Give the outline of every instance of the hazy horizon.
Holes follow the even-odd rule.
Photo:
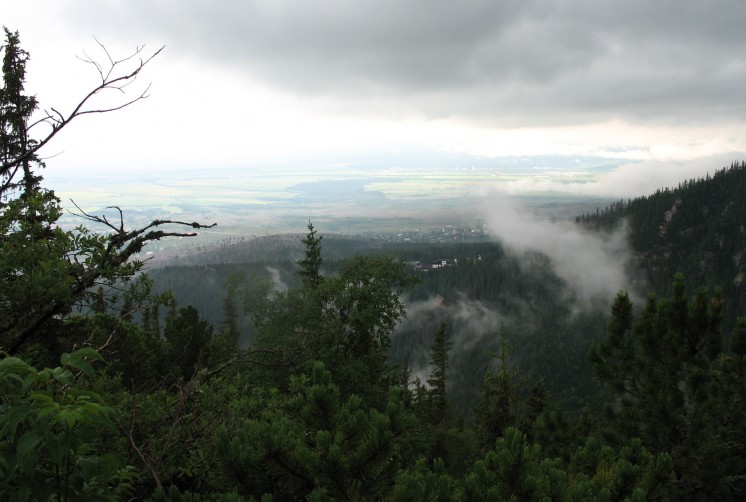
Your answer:
[[[512,193],[558,192],[609,198],[632,197],[710,172],[746,157],[746,42],[740,21],[746,16],[746,3],[729,0],[712,9],[692,0],[654,4],[568,1],[558,5],[536,0],[518,3],[471,0],[457,3],[405,2],[304,2],[302,7],[281,0],[223,1],[218,3],[127,1],[98,2],[28,0],[6,4],[1,23],[19,32],[22,47],[30,53],[25,89],[39,99],[40,113],[53,108],[67,114],[98,81],[97,70],[80,57],[102,62],[128,56],[140,46],[142,59],[166,46],[127,90],[129,98],[149,87],[149,98],[116,113],[82,117],[61,132],[43,152],[48,166],[45,177],[63,195],[118,194],[112,180],[124,176],[128,185],[144,182],[136,196],[159,207],[175,193],[194,194],[173,181],[203,172],[206,191],[217,184],[209,173],[256,180],[268,173],[284,177],[283,188],[303,183],[390,175],[381,191],[389,199],[414,191],[417,172],[441,175],[474,167],[475,177],[458,181],[481,194],[492,191]],[[118,92],[99,96],[91,106],[114,105],[124,99]],[[510,170],[514,163],[526,168],[518,174]],[[503,176],[485,181],[484,173]]]

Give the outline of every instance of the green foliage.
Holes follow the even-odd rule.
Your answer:
[[[3,300],[0,304],[0,343],[7,348],[16,347],[18,338],[28,331],[29,326],[38,329],[36,320],[47,312],[50,305],[63,305],[65,313],[69,311],[75,299],[72,293],[74,275],[70,273],[70,264],[64,257],[73,251],[73,241],[70,234],[54,226],[61,213],[57,199],[51,192],[39,191],[9,202],[0,213],[0,233],[3,237],[0,264],[0,296]]]
[[[356,256],[342,264],[337,274],[327,276],[313,288],[308,284],[283,292],[278,292],[263,301],[252,298],[252,306],[259,331],[254,346],[267,352],[267,366],[274,382],[285,382],[292,373],[311,371],[312,361],[321,361],[332,373],[335,383],[346,398],[355,393],[374,405],[385,405],[388,389],[396,380],[393,370],[387,364],[388,351],[391,344],[391,335],[400,319],[405,315],[405,308],[401,298],[402,290],[412,284],[415,279],[406,272],[405,265],[388,256]]]
[[[134,389],[142,389],[153,388],[154,383],[158,381],[164,368],[165,354],[162,340],[141,329],[136,325],[110,314],[98,314],[82,319],[77,317],[72,324],[82,330],[88,330],[91,339],[97,341],[103,339],[102,343],[109,342],[105,349],[111,356],[101,371],[108,376],[117,378],[127,387]]]
[[[343,264],[337,275],[326,278],[319,292],[323,309],[321,313],[322,328],[326,342],[321,359],[331,371],[344,395],[358,394],[370,403],[385,403],[388,389],[397,379],[387,362],[392,334],[398,323],[405,315],[405,306],[402,300],[403,290],[411,286],[416,280],[407,271],[404,265],[391,256],[356,256]]]
[[[551,407],[544,410],[536,419],[531,430],[534,441],[542,445],[542,449],[549,458],[559,458],[567,463],[575,451],[591,431],[578,431],[573,428],[570,419],[567,414],[562,408],[556,407]]]
[[[523,430],[528,434],[530,438],[533,437],[533,432],[534,426],[538,418],[544,411],[546,409],[549,397],[544,385],[544,380],[541,379],[530,388],[530,394],[526,404],[526,411],[524,419]]]
[[[654,456],[644,447],[639,439],[634,439],[618,452],[609,446],[605,446],[594,436],[590,436],[573,457],[569,469],[570,475],[575,481],[569,488],[569,494],[572,499],[584,498],[592,495],[594,499],[611,500],[656,500],[669,500],[674,494],[674,484],[675,476],[671,457],[664,453]]]
[[[675,273],[683,273],[691,283],[709,287],[721,286],[725,298],[729,300],[723,311],[723,325],[726,330],[732,330],[738,316],[742,316],[746,297],[743,280],[746,275],[746,213],[741,209],[746,203],[746,161],[739,161],[718,170],[711,176],[681,182],[677,187],[659,189],[653,194],[615,203],[593,215],[585,215],[579,219],[583,224],[595,229],[609,229],[626,224],[632,246],[639,259],[638,265],[645,273],[648,282],[657,296],[671,295],[671,279]]]
[[[433,368],[430,377],[427,381],[431,388],[429,392],[430,399],[431,419],[434,425],[446,425],[451,418],[451,412],[446,390],[448,361],[448,354],[452,344],[449,340],[446,321],[442,321],[438,330],[433,339],[430,352],[431,356],[430,362]]]
[[[429,502],[433,501],[446,502],[454,499],[456,486],[455,480],[446,473],[445,466],[442,459],[434,458],[432,469],[428,468],[421,459],[413,466],[401,472],[398,477],[390,498],[395,501],[410,502]]]
[[[64,231],[57,225],[61,212],[58,198],[52,192],[39,187],[40,177],[36,171],[44,165],[39,159],[39,150],[75,118],[90,111],[83,106],[103,90],[114,88],[123,92],[126,83],[135,79],[147,61],[140,58],[127,58],[118,62],[110,59],[111,71],[101,71],[105,78],[65,117],[55,110],[32,123],[32,115],[37,105],[36,98],[24,95],[25,66],[29,55],[20,48],[18,34],[6,29],[3,49],[3,81],[0,93],[0,236],[0,345],[11,354],[18,354],[35,344],[38,354],[50,351],[56,358],[63,351],[57,345],[65,319],[75,310],[102,309],[101,294],[94,288],[124,290],[141,267],[141,262],[129,259],[140,252],[147,242],[169,236],[193,235],[159,229],[163,224],[174,223],[201,229],[202,224],[155,220],[141,229],[126,230],[120,208],[110,208],[118,213],[118,225],[105,216],[94,216],[81,211],[80,216],[90,222],[102,225],[112,232],[107,235],[81,226],[73,231]],[[52,130],[44,139],[36,140],[29,136],[32,125],[47,124]],[[119,75],[117,65],[139,60],[139,66],[129,74]],[[85,338],[73,336],[69,347],[85,342]],[[132,104],[141,97],[120,106],[107,109],[114,110]]]
[[[507,341],[503,330],[501,330],[501,352],[495,356],[500,363],[497,373],[486,373],[482,389],[482,396],[475,409],[475,425],[483,445],[490,448],[507,427],[514,426],[516,421],[515,411],[516,403],[514,384],[514,375],[508,367],[507,354]]]
[[[677,275],[673,285],[673,296],[668,299],[649,298],[637,321],[633,318],[631,302],[625,293],[620,293],[613,305],[607,338],[593,348],[590,355],[598,378],[609,386],[618,399],[606,409],[611,422],[612,440],[624,443],[639,437],[654,453],[670,453],[678,476],[678,486],[683,497],[697,497],[704,493],[726,498],[734,497],[744,489],[736,472],[745,462],[744,450],[738,445],[743,444],[743,386],[732,379],[728,363],[738,360],[738,354],[724,352],[719,324],[723,301],[719,291],[711,295],[705,290],[699,289],[691,301],[686,297],[683,276]]]
[[[317,232],[314,228],[313,224],[309,221],[308,228],[309,232],[305,238],[301,241],[305,247],[304,258],[298,262],[300,268],[297,273],[301,280],[304,287],[308,289],[317,289],[321,283],[323,279],[321,272],[322,259],[321,254],[321,241],[324,236],[316,236]]]
[[[220,325],[220,332],[225,334],[226,339],[237,345],[241,334],[239,326],[238,297],[238,290],[241,283],[245,281],[244,274],[233,273],[227,280],[225,286],[225,294],[223,300],[222,309],[223,319]]]
[[[488,452],[484,459],[477,462],[473,471],[466,476],[462,486],[464,500],[528,500],[541,498],[545,494],[541,493],[540,477],[544,474],[540,471],[539,459],[540,447],[527,444],[525,436],[514,428],[506,428],[504,436],[499,438],[496,442],[494,450]]]
[[[180,309],[167,317],[164,332],[164,337],[167,345],[166,349],[171,366],[175,369],[174,377],[188,381],[199,367],[203,365],[208,357],[207,346],[213,335],[212,326],[199,317],[197,310],[191,305]]]
[[[4,27],[5,43],[2,47],[3,53],[2,71],[3,75],[3,86],[0,91],[0,207],[9,193],[20,190],[27,194],[31,194],[41,177],[34,175],[31,168],[35,164],[39,166],[44,165],[32,150],[38,143],[28,136],[28,121],[37,107],[36,97],[24,95],[26,67],[30,55],[20,47],[20,38],[18,32],[12,32]],[[22,182],[14,181],[18,170],[22,175]]]
[[[111,231],[109,235],[82,227],[66,232],[57,225],[61,209],[55,194],[40,187],[38,148],[52,137],[37,141],[28,137],[28,122],[37,100],[23,93],[27,54],[19,48],[18,35],[6,30],[0,98],[0,346],[7,350],[0,359],[0,499],[21,500],[254,500],[667,500],[672,498],[737,500],[746,497],[746,456],[746,320],[739,320],[731,337],[724,340],[719,327],[726,308],[722,293],[701,290],[688,299],[682,278],[677,276],[667,300],[651,296],[637,319],[629,296],[621,293],[612,306],[607,335],[590,353],[596,374],[614,396],[602,431],[591,407],[579,407],[599,395],[585,377],[588,366],[578,360],[599,324],[600,314],[570,315],[569,301],[545,259],[534,256],[529,272],[496,244],[428,248],[400,248],[399,256],[356,256],[343,262],[322,262],[321,238],[309,222],[294,286],[283,292],[235,274],[214,297],[221,327],[216,335],[194,306],[180,307],[168,295],[156,296],[134,257],[148,241],[179,234],[155,229],[169,221],[156,220],[143,228],[125,232],[123,217],[82,215]],[[740,266],[743,241],[726,234],[725,223],[743,223],[736,203],[711,215],[712,232],[698,223],[691,227],[690,201],[679,202],[667,193],[653,198],[656,209],[628,209],[641,225],[632,242],[663,240],[665,252],[692,236],[708,235],[726,258]],[[506,337],[472,337],[467,327],[474,320],[457,312],[461,290],[503,312],[521,311],[527,320],[509,339],[521,351],[508,357]],[[406,314],[402,291],[410,288],[412,302],[440,296],[438,315],[403,330],[395,345],[391,337]],[[429,274],[418,284],[405,263],[407,253],[458,259],[459,266]],[[453,420],[449,404],[468,417],[483,373],[494,350],[499,350],[497,371],[486,375],[473,429]],[[259,332],[247,350],[238,347],[247,332],[237,307],[241,300]],[[423,368],[428,361],[426,346],[431,339],[429,388],[418,379],[411,383],[408,360]],[[470,349],[452,358],[446,325],[442,318]],[[558,390],[573,407],[569,412],[547,401]],[[744,168],[716,175],[718,192]],[[705,253],[701,270],[721,270],[715,257]],[[46,116],[54,135],[69,119]],[[391,359],[407,361],[400,376],[388,363]],[[686,192],[699,191],[699,182],[684,187]],[[160,308],[169,310],[162,330]],[[262,263],[240,273],[262,271]],[[661,226],[660,209],[668,211]]]
[[[635,440],[618,452],[607,446],[602,446],[594,436],[589,437],[584,447],[578,450],[568,466],[558,459],[543,458],[540,446],[529,442],[518,429],[508,428],[482,460],[476,462],[473,470],[463,478],[457,498],[461,500],[666,500],[670,498],[674,476],[671,458],[665,454],[654,456],[645,449],[639,440]]]
[[[268,492],[281,499],[294,499],[324,497],[345,499],[380,498],[388,492],[401,465],[407,431],[413,427],[412,417],[405,411],[399,390],[391,390],[384,412],[365,406],[363,400],[354,395],[345,400],[332,380],[332,376],[321,363],[315,363],[311,377],[294,378],[292,383],[293,393],[287,398],[276,397],[260,418],[245,420],[233,434],[223,430],[219,435],[218,446],[226,475],[236,484],[243,495],[257,497]]]
[[[522,267],[518,258],[505,253],[499,243],[468,243],[454,244],[432,243],[404,244],[361,239],[346,239],[326,234],[321,242],[325,280],[335,277],[356,251],[396,256],[396,261],[404,263],[406,272],[416,273],[419,281],[405,288],[402,300],[413,313],[397,325],[388,354],[388,361],[401,362],[406,355],[413,370],[421,370],[429,364],[429,347],[442,319],[446,321],[452,334],[465,342],[449,353],[449,399],[454,415],[472,423],[472,411],[479,399],[479,389],[492,362],[490,353],[500,350],[498,337],[491,335],[499,326],[494,312],[507,314],[498,320],[505,323],[510,343],[515,349],[508,362],[532,382],[544,377],[546,388],[557,403],[574,411],[595,398],[600,387],[594,381],[586,356],[590,346],[603,332],[606,320],[604,310],[592,313],[573,313],[563,287],[546,263],[539,260],[530,268]],[[180,303],[194,305],[205,318],[218,327],[224,318],[222,304],[231,275],[242,270],[250,279],[240,285],[238,293],[251,312],[261,312],[265,294],[286,295],[296,305],[288,310],[288,319],[277,319],[277,328],[258,328],[246,322],[246,316],[239,316],[243,347],[253,342],[258,331],[290,335],[292,319],[307,315],[302,336],[310,338],[312,320],[319,318],[310,299],[301,299],[296,255],[305,247],[285,236],[273,236],[211,250],[209,254],[227,262],[201,266],[164,267],[149,271],[159,290],[170,286]],[[446,257],[457,259],[458,265],[427,273],[418,273],[405,264],[411,261]],[[279,294],[261,282],[279,280],[278,286],[289,285],[290,291]],[[293,353],[284,353],[283,361],[292,367]],[[307,339],[303,353],[310,351],[314,341]],[[287,373],[274,380],[286,383]],[[436,305],[438,294],[444,299]],[[274,347],[290,345],[275,343]]]
[[[114,431],[113,410],[105,404],[99,395],[86,388],[86,381],[95,378],[94,363],[102,359],[93,349],[85,348],[62,356],[60,367],[37,370],[19,358],[6,355],[0,362],[0,384],[3,412],[0,416],[0,449],[2,456],[0,463],[0,491],[4,498],[16,500],[36,499],[41,500],[118,500],[130,493],[133,471],[117,451],[106,447],[108,438]]]
[[[163,300],[151,296],[148,280],[139,274],[141,263],[132,259],[150,241],[169,236],[193,235],[162,230],[160,226],[171,223],[201,228],[201,224],[156,220],[140,229],[126,230],[121,210],[111,207],[109,215],[95,216],[81,212],[84,219],[108,229],[108,233],[81,227],[66,232],[57,225],[62,210],[54,193],[39,187],[40,176],[34,171],[42,166],[37,152],[78,115],[91,112],[83,106],[103,90],[114,88],[122,91],[149,61],[138,57],[111,61],[111,71],[101,71],[105,78],[81,101],[70,115],[47,114],[38,121],[52,127],[48,136],[37,141],[29,137],[29,120],[37,101],[22,94],[27,54],[18,47],[18,36],[7,30],[3,64],[3,86],[0,90],[0,271],[0,346],[10,354],[1,360],[0,450],[3,498],[55,500],[118,500],[140,491],[130,487],[142,487],[141,475],[128,466],[140,462],[158,486],[161,472],[171,473],[179,467],[201,465],[198,460],[207,449],[195,449],[186,464],[173,459],[175,437],[185,445],[198,445],[193,427],[205,427],[209,417],[204,408],[196,414],[190,399],[202,389],[198,381],[164,392],[162,387],[175,380],[161,378],[175,371],[191,376],[198,364],[189,359],[210,340],[204,325],[194,320],[191,311],[176,313],[168,334],[170,351],[163,350],[156,307]],[[140,420],[138,399],[123,399],[122,381],[135,393],[148,389],[147,400],[166,403],[157,422]],[[132,323],[135,312],[147,308],[143,331]],[[103,390],[113,399],[113,406],[106,406],[94,389]],[[128,61],[137,66],[130,74],[116,73]],[[161,440],[163,445],[154,456],[143,444],[156,445]],[[107,366],[92,346],[113,357]],[[60,367],[37,370],[32,364],[51,367],[59,359]],[[183,351],[176,350],[175,343],[180,337]],[[94,363],[105,371],[94,374]],[[138,428],[144,421],[153,428]],[[111,110],[132,104],[140,97]],[[167,356],[179,360],[172,365]]]

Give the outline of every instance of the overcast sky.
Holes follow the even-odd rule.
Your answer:
[[[366,162],[394,163],[398,152],[427,154],[437,164],[438,155],[462,154],[490,157],[545,155],[597,156],[641,162],[636,170],[626,166],[626,177],[671,174],[676,180],[746,157],[746,1],[742,0],[614,0],[458,0],[301,0],[224,0],[209,2],[201,0],[25,0],[6,2],[0,13],[0,23],[20,33],[22,45],[31,53],[27,90],[37,95],[42,106],[67,111],[97,82],[94,69],[75,58],[85,54],[103,61],[94,36],[116,56],[125,56],[144,43],[144,55],[166,45],[136,85],[152,84],[150,98],[114,115],[83,118],[47,150],[50,168],[118,170],[302,165]]]

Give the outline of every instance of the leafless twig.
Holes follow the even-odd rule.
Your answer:
[[[39,150],[45,146],[65,127],[76,118],[84,115],[106,113],[122,109],[149,97],[150,83],[140,92],[133,97],[115,105],[102,107],[92,106],[95,97],[106,91],[113,90],[125,95],[127,86],[136,81],[142,70],[157,56],[163,51],[165,45],[149,55],[143,56],[144,46],[138,46],[132,54],[120,59],[114,59],[104,45],[94,38],[106,57],[107,61],[105,65],[84,53],[85,57],[79,57],[80,60],[93,66],[98,74],[101,82],[88,92],[69,113],[65,114],[53,107],[45,111],[41,118],[26,126],[26,134],[30,136],[31,129],[40,125],[47,125],[52,129],[42,138],[33,142],[29,142],[28,147],[24,152],[14,158],[3,162],[0,172],[7,176],[6,182],[0,189],[1,194],[4,186],[17,174],[19,167],[25,162],[33,159]],[[123,69],[122,67],[136,60],[134,68]]]

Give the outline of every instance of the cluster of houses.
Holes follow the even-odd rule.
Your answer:
[[[413,263],[412,264],[415,270],[422,271],[429,271],[447,267],[453,267],[457,265],[457,259],[444,259],[442,260],[438,260],[431,262],[422,262],[418,261]]]

